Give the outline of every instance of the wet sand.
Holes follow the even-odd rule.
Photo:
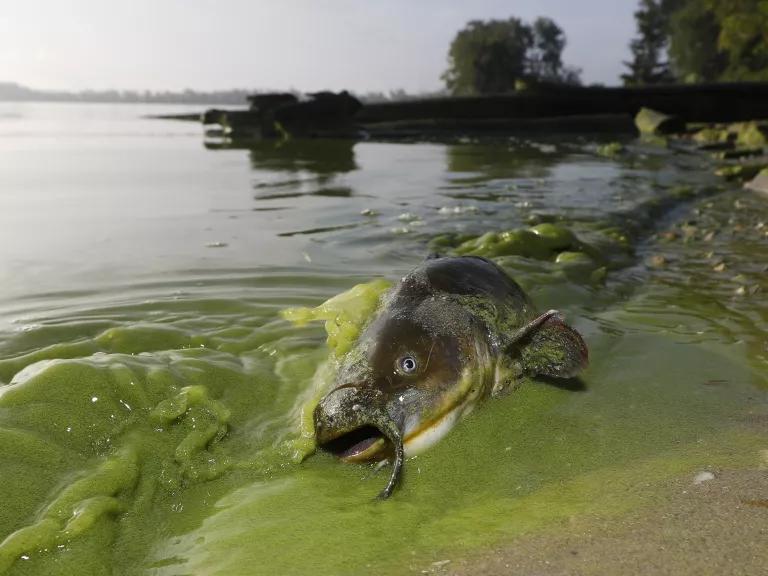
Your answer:
[[[695,474],[670,482],[662,492],[664,502],[622,518],[575,519],[554,533],[524,537],[478,557],[437,562],[423,569],[422,573],[461,575],[488,575],[517,574],[529,576],[654,575],[738,575],[753,576],[768,575],[768,461],[764,467],[742,470],[712,470],[714,478],[695,483]],[[768,459],[768,451],[762,451],[762,459]]]

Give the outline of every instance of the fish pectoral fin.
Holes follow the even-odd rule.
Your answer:
[[[588,352],[586,344],[580,334],[574,329],[565,323],[559,313],[555,311],[549,311],[531,322],[520,330],[526,330],[523,335],[516,339],[516,343],[524,371],[531,375],[537,375],[561,378],[570,378],[574,376],[588,365]]]
[[[514,358],[510,355],[501,355],[497,362],[494,378],[494,384],[491,393],[491,397],[499,397],[507,395],[517,388],[521,383],[521,377],[525,374],[518,358]]]

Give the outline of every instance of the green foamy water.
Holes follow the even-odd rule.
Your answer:
[[[604,159],[591,139],[542,143],[524,141],[448,144],[289,143],[244,150],[206,150],[190,126],[139,120],[140,108],[17,106],[21,118],[0,122],[0,183],[7,192],[0,202],[0,275],[6,288],[0,300],[0,542],[0,574],[297,574],[418,573],[432,563],[537,531],[554,530],[575,517],[620,515],[654,500],[658,485],[672,477],[725,466],[755,466],[768,441],[753,424],[767,415],[765,271],[768,210],[764,202],[735,189],[717,189],[703,158],[626,142],[622,157]],[[541,309],[560,308],[586,339],[592,361],[581,382],[560,386],[530,380],[510,395],[484,403],[433,449],[407,462],[402,488],[388,502],[374,502],[387,474],[366,466],[342,465],[322,453],[301,461],[304,406],[316,396],[328,350],[323,324],[296,326],[280,314],[288,308],[313,307],[357,284],[380,278],[395,281],[434,249],[492,254],[518,279]],[[524,245],[526,234],[515,233],[506,250],[504,231],[531,229],[567,237],[568,242]],[[361,321],[362,301],[340,302],[345,321]],[[332,347],[344,343],[346,325],[331,322]]]

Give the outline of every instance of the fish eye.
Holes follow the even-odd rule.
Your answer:
[[[397,364],[400,371],[406,374],[411,374],[415,372],[417,368],[417,363],[416,359],[412,356],[408,355],[409,356],[404,356],[399,359]]]

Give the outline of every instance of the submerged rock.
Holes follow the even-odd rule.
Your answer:
[[[615,157],[620,155],[626,152],[625,147],[619,142],[609,142],[611,143],[604,144],[598,147],[597,150],[598,155],[605,157]]]
[[[756,122],[748,122],[746,123],[740,123],[732,125],[731,129],[736,133],[736,140],[739,145],[747,147],[756,147],[760,148],[768,146],[768,126],[764,124],[760,124]]]
[[[733,137],[727,128],[722,128],[708,127],[700,130],[693,134],[692,138],[696,142],[703,145],[721,144],[729,142],[733,140]]]
[[[768,167],[761,170],[754,179],[753,179],[746,184],[745,187],[746,188],[768,196]]]
[[[550,223],[544,223],[528,228],[522,228],[499,232],[489,232],[478,237],[464,241],[455,248],[455,252],[460,255],[470,254],[490,257],[507,256],[514,255],[544,260],[555,258],[560,252],[567,251],[577,252],[584,249],[584,245],[568,228]]]
[[[735,123],[724,126],[710,126],[703,128],[695,133],[692,138],[703,149],[715,151],[721,151],[736,147],[743,149],[762,148],[768,145],[768,125],[753,121]]]
[[[567,277],[578,283],[601,283],[605,280],[608,270],[629,264],[628,258],[633,251],[626,231],[615,228],[604,228],[592,231],[598,236],[590,236],[590,242],[585,242],[566,226],[547,222],[535,226],[498,232],[488,232],[479,236],[455,235],[441,235],[429,242],[432,253],[481,256],[499,261],[509,258],[522,258],[551,262]]]
[[[578,245],[579,241],[570,229],[551,223],[541,223],[529,229],[540,238],[542,244],[553,250],[560,251]]]
[[[646,262],[649,267],[656,268],[663,268],[667,266],[668,262],[667,258],[663,255],[658,254],[652,256],[648,258]]]
[[[594,265],[594,260],[589,256],[583,252],[565,251],[557,255],[555,262],[558,264],[565,266],[590,266]]]
[[[756,164],[739,164],[724,166],[715,171],[716,175],[724,178],[729,181],[738,180],[742,181],[751,179],[758,175],[764,168],[768,168],[764,163]]]
[[[669,115],[647,108],[641,108],[635,118],[635,124],[641,134],[646,135],[662,135],[681,132],[685,130],[685,123],[678,117]]]
[[[762,147],[741,147],[730,150],[726,150],[721,152],[715,153],[715,158],[725,160],[739,159],[743,158],[759,156],[762,154]]]
[[[694,197],[698,193],[693,187],[689,185],[682,184],[680,185],[676,185],[669,189],[669,196],[680,199],[685,199]]]

